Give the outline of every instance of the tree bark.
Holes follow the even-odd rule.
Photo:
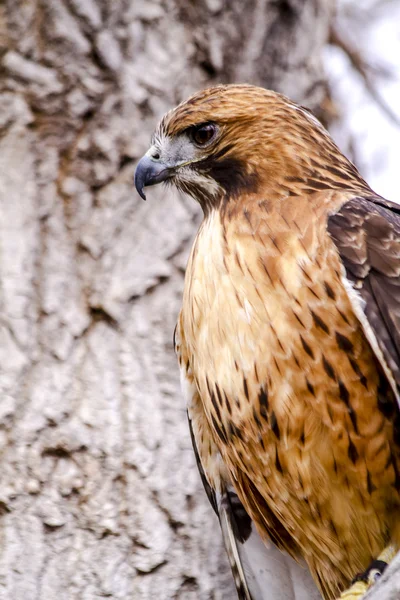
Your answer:
[[[179,308],[186,256],[200,216],[194,202],[163,190],[150,190],[147,204],[138,197],[132,185],[135,162],[147,148],[151,132],[162,114],[195,90],[216,82],[245,81],[273,88],[318,111],[327,92],[320,57],[328,36],[333,4],[330,0],[201,0],[193,3],[186,0],[30,0],[10,0],[0,7],[1,84],[0,105],[0,411],[1,487],[0,600],[77,599],[227,599],[235,596],[217,522],[206,498],[194,463],[172,345],[172,333]]]

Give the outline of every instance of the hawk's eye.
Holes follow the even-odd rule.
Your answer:
[[[192,141],[198,146],[203,147],[209,144],[214,138],[217,132],[217,126],[212,123],[207,123],[192,128],[191,135]]]

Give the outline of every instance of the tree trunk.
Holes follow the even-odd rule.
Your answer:
[[[185,262],[200,214],[193,202],[163,190],[150,190],[145,204],[133,189],[134,164],[148,146],[151,131],[162,114],[191,92],[215,82],[246,81],[276,89],[317,110],[326,94],[320,54],[327,39],[332,10],[332,0],[200,0],[192,3],[187,0],[9,0],[0,7],[1,83],[0,106],[0,391],[1,488],[0,599],[24,600],[53,599],[232,599],[235,595],[216,519],[203,492],[192,453],[172,343],[172,333],[179,308]]]

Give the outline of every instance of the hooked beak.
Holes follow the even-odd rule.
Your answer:
[[[169,178],[173,169],[160,162],[152,160],[148,155],[144,155],[138,163],[135,173],[135,186],[140,196],[146,201],[146,197],[144,191],[144,187],[159,183]]]

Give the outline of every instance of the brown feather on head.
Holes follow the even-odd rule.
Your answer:
[[[248,85],[226,85],[207,89],[197,93],[165,115],[153,136],[152,145],[146,156],[146,170],[153,166],[157,172],[150,184],[166,179],[197,199],[205,210],[213,206],[218,206],[222,200],[255,193],[262,188],[263,192],[279,190],[290,196],[328,189],[341,189],[372,192],[356,169],[340,152],[325,129],[309,111],[296,105],[284,96],[268,90]]]

